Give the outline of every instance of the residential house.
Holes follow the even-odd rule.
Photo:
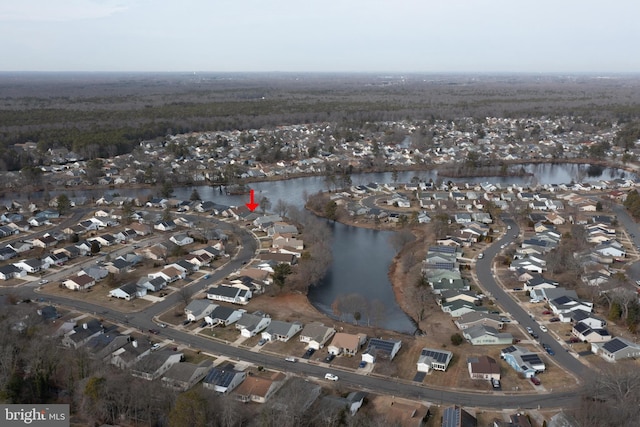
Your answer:
[[[551,310],[557,315],[562,314],[566,314],[572,311],[579,310],[590,312],[593,308],[593,303],[578,300],[578,299],[567,296],[561,296],[552,300],[548,303]]]
[[[184,311],[187,317],[187,320],[194,322],[196,321],[203,320],[207,316],[212,313],[217,306],[216,304],[212,304],[209,300],[203,299],[194,299],[185,307]]]
[[[154,278],[150,277],[143,277],[138,280],[137,285],[144,288],[149,292],[158,292],[166,287],[167,283],[162,277],[159,276]]]
[[[13,242],[6,246],[12,248],[15,252],[20,253],[22,253],[30,250],[34,247],[31,243],[23,241],[16,241],[18,242]]]
[[[483,325],[477,325],[470,327],[463,330],[463,337],[469,341],[473,345],[498,345],[496,344],[505,345],[513,343],[513,337],[511,333],[499,333],[494,327]]]
[[[130,337],[127,335],[122,335],[116,331],[99,334],[91,338],[84,346],[84,348],[88,353],[91,358],[105,362],[110,361],[112,353],[125,345],[130,341]]]
[[[32,241],[32,245],[35,247],[48,248],[56,245],[58,241],[52,236],[48,234],[45,235],[40,237],[35,237]]]
[[[207,290],[207,298],[213,300],[227,302],[237,304],[246,305],[252,297],[251,291],[230,286],[220,285],[221,286],[211,287]]]
[[[336,332],[334,328],[325,326],[321,323],[313,322],[306,325],[300,333],[300,341],[308,344],[308,347],[318,350],[324,347],[324,345]]]
[[[596,343],[600,343],[608,341],[612,339],[612,337],[608,331],[604,328],[593,328],[587,324],[582,322],[577,322],[573,327],[571,333],[583,342]]]
[[[399,340],[387,340],[379,338],[371,338],[367,348],[362,355],[362,361],[369,363],[375,363],[378,357],[382,357],[389,360],[393,360],[393,359],[402,346],[402,342]]]
[[[129,369],[140,360],[150,354],[151,350],[151,343],[147,340],[140,340],[132,339],[123,346],[112,353],[110,363],[122,369]]]
[[[598,317],[593,314],[593,313],[582,310],[575,310],[565,314],[561,314],[559,317],[561,321],[566,322],[570,322],[576,324],[580,322],[585,324],[592,328],[603,328],[608,324],[605,320]]]
[[[367,394],[364,392],[358,391],[360,392],[351,392],[345,397],[330,395],[324,396],[321,398],[319,410],[320,416],[325,419],[337,419],[341,413],[346,410],[350,415],[354,416],[362,405]]]
[[[481,325],[488,326],[497,329],[502,329],[504,325],[499,315],[491,313],[474,311],[463,315],[453,321],[459,329],[463,330],[470,328],[474,326]]]
[[[203,380],[203,387],[221,394],[227,394],[231,392],[246,379],[247,376],[245,372],[235,370],[232,364],[228,364],[221,367],[215,367],[211,368]]]
[[[186,278],[186,271],[180,269],[173,265],[169,265],[159,272],[154,273],[150,273],[148,276],[152,278],[160,277],[164,279],[167,283],[171,283]]]
[[[262,338],[270,341],[274,341],[276,340],[286,342],[299,332],[302,330],[303,326],[300,322],[293,322],[293,323],[275,320],[272,320],[268,327],[261,333]]]
[[[468,313],[476,311],[483,312],[487,312],[488,310],[486,307],[478,306],[473,303],[467,301],[461,300],[454,300],[456,301],[442,303],[441,308],[443,312],[448,313],[453,317],[458,317]]]
[[[526,377],[529,378],[546,369],[546,366],[537,353],[532,352],[525,348],[520,346],[513,345],[506,348],[501,351],[501,358],[505,360],[516,372],[521,373]]]
[[[377,409],[376,413],[380,419],[384,419],[390,425],[395,425],[405,427],[423,427],[427,422],[431,414],[428,407],[416,402],[403,399],[396,396],[378,396],[371,398],[374,402],[373,406]]]
[[[48,255],[42,259],[42,264],[61,266],[69,260],[67,256],[63,253],[53,253]]]
[[[9,280],[16,277],[24,277],[27,275],[26,271],[22,270],[14,265],[9,264],[0,266],[0,280]]]
[[[30,258],[32,259],[27,259],[23,260],[13,263],[14,266],[20,269],[25,271],[29,274],[37,273],[42,270],[46,265],[48,269],[48,264],[43,265],[42,261],[34,258]]]
[[[241,384],[237,386],[234,392],[233,392],[241,402],[248,402],[265,403],[284,383],[286,376],[281,373],[278,372],[274,373],[255,374],[247,377]]]
[[[335,333],[331,343],[328,347],[328,354],[339,355],[355,356],[357,352],[364,344],[366,342],[367,336],[363,334],[352,334],[340,332]]]
[[[621,337],[616,337],[604,343],[591,343],[591,351],[595,354],[599,355],[608,362],[615,362],[623,359],[640,357],[640,344],[635,343]]]
[[[176,225],[173,220],[169,220],[167,221],[160,221],[155,223],[153,227],[156,231],[157,230],[165,232],[174,230],[176,227]]]
[[[119,274],[123,274],[131,270],[132,264],[128,262],[121,258],[118,258],[110,262],[105,263],[105,267],[109,272],[117,275]]]
[[[104,327],[98,320],[93,319],[76,326],[64,335],[62,342],[63,346],[70,348],[77,349],[84,345],[92,338],[104,332]]]
[[[229,307],[221,306],[216,306],[212,312],[204,317],[206,322],[211,325],[220,325],[227,326],[236,322],[239,320],[244,312],[244,310],[237,310]]]
[[[182,233],[171,236],[169,240],[179,246],[185,246],[193,243],[194,239],[190,236],[184,233]]]
[[[123,299],[129,301],[138,297],[142,297],[146,295],[147,289],[143,287],[138,287],[136,283],[130,282],[108,292],[110,297]]]
[[[449,351],[427,348],[423,348],[417,362],[417,371],[428,373],[433,370],[446,371],[447,368],[453,357],[453,353]]]
[[[86,274],[79,274],[79,275],[71,277],[63,281],[64,286],[69,289],[78,291],[80,290],[84,290],[88,289],[96,284],[96,282],[94,278]]]
[[[459,406],[455,405],[455,406],[445,408],[443,412],[442,421],[442,427],[477,427],[478,423],[476,418],[468,412]]]
[[[18,253],[13,249],[9,246],[4,247],[0,248],[0,261],[5,261],[13,258],[17,256]]]
[[[185,362],[177,363],[173,364],[164,374],[162,378],[162,385],[177,391],[183,392],[188,390],[194,386],[206,376],[211,368],[212,364],[212,360],[206,359],[197,364]]]
[[[533,289],[552,288],[556,288],[559,284],[559,282],[553,280],[547,279],[540,275],[536,275],[525,283],[524,288],[525,291]]]
[[[131,369],[132,375],[149,381],[157,379],[166,372],[174,365],[180,362],[184,357],[183,353],[170,350],[158,350],[139,360]]]
[[[271,318],[266,316],[257,314],[243,313],[240,318],[236,323],[236,328],[241,330],[241,335],[248,338],[254,336],[262,331],[268,327],[271,321]]]
[[[496,360],[489,356],[483,355],[484,356],[470,357],[467,360],[468,370],[471,379],[492,380],[493,379],[500,380],[501,376],[500,367]]]
[[[136,232],[139,236],[146,236],[152,233],[152,229],[149,225],[141,223],[134,222],[129,225],[129,228]]]
[[[94,279],[96,282],[101,280],[108,276],[109,272],[106,268],[99,266],[95,265],[91,265],[84,268],[77,275],[87,275]]]
[[[509,414],[509,421],[500,420],[496,418],[491,425],[490,423],[490,427],[533,427],[527,415],[520,413],[515,414]],[[567,425],[562,427],[571,427]]]

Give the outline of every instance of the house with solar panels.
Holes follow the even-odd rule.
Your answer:
[[[524,347],[512,345],[506,348],[501,351],[501,358],[507,362],[516,372],[521,373],[527,378],[534,377],[537,373],[542,372],[547,368],[538,354],[530,351]]]
[[[203,381],[203,387],[221,394],[226,394],[232,391],[245,380],[246,376],[245,372],[235,370],[232,364],[227,364],[224,366],[211,368],[211,369],[205,377]]]
[[[433,370],[446,371],[447,368],[453,357],[453,353],[449,351],[427,348],[423,348],[417,362],[417,368],[418,372],[424,372],[428,373]]]
[[[604,343],[591,343],[591,350],[594,354],[598,354],[604,359],[610,362],[615,362],[619,360],[630,358],[640,357],[640,344],[635,343],[620,337],[616,337]]]
[[[375,363],[378,356],[392,360],[401,348],[402,344],[401,340],[386,340],[379,338],[371,338],[369,341],[368,347],[362,355],[362,361],[369,363]]]

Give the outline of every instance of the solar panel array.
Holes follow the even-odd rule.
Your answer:
[[[391,354],[396,343],[392,341],[388,341],[376,338],[371,338],[369,342],[369,348],[375,347],[378,350],[380,350],[385,352],[389,354]]]
[[[429,247],[428,251],[430,252],[443,253],[452,254],[456,252],[456,248],[451,246],[447,246],[441,245],[439,246],[433,246]]]
[[[609,352],[612,353],[616,352],[627,347],[629,345],[616,338],[606,342],[603,346],[603,348]]]
[[[429,349],[423,349],[421,353],[422,356],[427,356],[435,360],[436,362],[441,363],[446,363],[447,359],[450,357],[449,353],[445,353],[440,351]]]
[[[529,354],[525,354],[521,355],[521,359],[525,362],[531,365],[541,364],[543,363],[539,356],[536,354],[531,353]]]
[[[212,368],[212,369],[207,376],[204,381],[204,382],[216,385],[222,387],[228,387],[233,379],[237,372],[233,370],[225,370],[216,368]]]

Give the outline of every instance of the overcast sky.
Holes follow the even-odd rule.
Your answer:
[[[640,0],[628,0],[351,0],[0,0],[0,71],[325,71],[370,72],[640,72]]]

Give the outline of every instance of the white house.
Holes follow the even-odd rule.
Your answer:
[[[428,373],[434,370],[446,371],[447,368],[453,357],[453,353],[449,351],[427,348],[423,348],[417,362],[417,372],[424,372]]]
[[[390,360],[392,360],[400,349],[403,343],[399,340],[386,340],[379,338],[371,338],[369,341],[368,347],[362,355],[362,361],[369,363],[376,363],[376,358],[381,356]]]

